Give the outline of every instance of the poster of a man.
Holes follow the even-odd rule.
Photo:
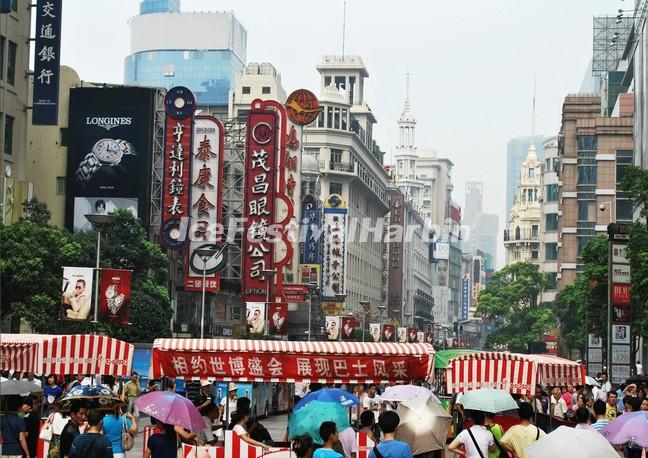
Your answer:
[[[378,323],[370,323],[370,333],[373,342],[380,342],[381,333],[380,328],[380,324]]]
[[[62,292],[61,299],[61,307],[63,319],[84,321],[89,320],[92,310],[92,285],[93,268],[64,267]]]
[[[407,341],[407,328],[405,327],[398,327],[397,330],[397,341],[400,343],[406,343]]]
[[[264,334],[265,322],[264,316],[265,308],[265,303],[261,302],[246,302],[246,311],[247,329],[248,333],[255,334]]]
[[[394,325],[388,324],[386,324],[382,326],[382,341],[385,342],[393,342],[395,337],[395,332]]]
[[[340,320],[339,317],[331,316],[326,316],[326,332],[329,340],[339,340],[339,324]]]

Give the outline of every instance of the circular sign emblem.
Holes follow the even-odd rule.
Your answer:
[[[252,133],[254,140],[259,144],[263,145],[269,143],[272,139],[272,129],[269,123],[264,122],[260,122],[254,126]]]
[[[203,274],[203,267],[206,267],[205,274],[208,275],[212,275],[223,270],[225,266],[225,246],[219,247],[212,243],[207,243],[195,248],[198,249],[208,248],[210,249],[219,250],[207,261],[206,265],[203,265],[203,261],[195,250],[191,253],[189,263],[191,270],[195,273]]]
[[[288,97],[285,104],[287,115],[291,122],[298,125],[307,125],[311,123],[317,118],[320,108],[318,99],[311,91],[304,89],[299,89],[292,92]]]
[[[162,229],[161,233],[163,238],[164,243],[168,248],[173,249],[178,249],[184,247],[185,240],[181,240],[180,221],[178,220],[171,220],[166,222]]]
[[[184,119],[192,115],[195,111],[196,101],[194,95],[188,88],[181,86],[170,88],[165,97],[165,110],[167,115],[175,119]]]

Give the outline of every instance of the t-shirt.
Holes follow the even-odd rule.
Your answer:
[[[552,395],[551,399],[551,403],[553,411],[553,416],[564,419],[567,411],[568,410],[567,405],[565,401],[562,397],[556,401],[556,400]]]
[[[134,382],[130,379],[124,386],[124,387],[123,391],[126,398],[131,398],[139,396],[141,392],[141,388],[139,384],[139,383]]]
[[[23,452],[19,440],[19,432],[26,432],[25,424],[22,418],[20,418],[18,414],[14,412],[10,412],[0,416],[0,431],[3,440],[2,447],[2,455],[21,455]]]
[[[40,429],[40,415],[36,412],[29,412],[24,418],[24,423],[28,434],[26,440],[29,452],[31,457],[36,457],[37,446]]]
[[[380,414],[381,400],[380,396],[376,394],[372,399],[369,395],[365,396],[363,400],[363,410],[368,410],[379,409],[374,411],[373,411],[376,423],[377,422]]]
[[[212,428],[213,425],[211,420],[208,417],[204,416],[202,416],[205,426],[205,428],[198,431],[197,430],[197,435],[202,439],[207,442],[213,441],[214,440],[214,436]]]
[[[76,436],[71,445],[69,453],[69,458],[76,458],[80,457],[87,458],[113,458],[113,452],[111,442],[108,438],[97,433],[88,433]]]
[[[491,432],[483,426],[479,425],[473,425],[470,429],[482,453],[482,456],[488,456],[488,448],[494,444],[494,440]],[[464,445],[466,452],[468,458],[480,458],[480,455],[476,447],[474,442],[470,436],[468,430],[464,429],[456,438]]]
[[[57,385],[52,386],[48,384],[43,388],[43,392],[45,400],[47,401],[46,404],[51,404],[61,395],[63,391],[61,387]]]
[[[495,440],[499,441],[503,435],[503,432],[504,434],[502,427],[498,424],[496,424],[491,427],[490,431],[493,435]],[[500,454],[500,452],[499,448],[494,452],[489,452],[488,457],[489,458],[499,458]]]
[[[345,429],[339,433],[338,438],[343,450],[345,458],[351,458],[353,453],[357,454],[358,448],[356,438],[356,431],[350,427]]]
[[[610,421],[606,418],[607,419],[599,419],[594,423],[591,426],[593,429],[598,431],[608,424],[609,424]]]
[[[410,446],[405,442],[397,440],[387,440],[379,443],[377,447],[378,447],[378,451],[382,454],[384,458],[412,458],[413,454]],[[373,449],[369,452],[369,458],[377,458]]]
[[[103,433],[110,441],[112,445],[113,454],[125,453],[122,447],[122,436],[123,426],[125,423],[127,431],[131,426],[131,421],[127,418],[123,416],[119,417],[115,417],[115,415],[109,414],[104,417],[103,422]]]
[[[565,402],[567,406],[568,409],[571,409],[572,405],[572,394],[568,393],[570,392],[565,392],[564,394],[563,392],[562,398]]]
[[[234,433],[235,433],[239,436],[248,434],[247,431],[242,425],[236,424],[233,428]]]
[[[235,399],[229,400],[229,407],[227,410],[226,406],[226,403],[229,398],[227,397],[223,397],[220,402],[220,404],[223,408],[222,418],[222,421],[225,421],[229,422],[229,418],[225,418],[228,414],[231,419],[232,412],[236,411],[237,405],[237,399]],[[229,412],[227,411],[229,408]]]
[[[64,428],[60,438],[60,456],[63,457],[70,454],[69,453],[74,438],[81,434],[78,426],[70,420]]]
[[[52,422],[52,433],[59,436],[61,435],[69,420],[69,418],[65,417],[60,413],[56,412],[53,417]]]
[[[177,458],[177,439],[175,434],[171,435],[158,433],[150,436],[147,442],[147,447],[151,452],[151,458]]]
[[[543,431],[534,425],[530,424],[528,425],[514,425],[508,429],[499,441],[501,443],[505,443],[511,447],[520,458],[529,458],[525,450],[527,446],[534,442],[545,435],[544,431]]]
[[[327,448],[320,448],[316,450],[315,450],[313,454],[313,458],[343,458],[343,456],[339,453],[331,449]]]
[[[612,406],[608,404],[606,404],[606,418],[611,421],[615,419],[619,413],[616,405]]]

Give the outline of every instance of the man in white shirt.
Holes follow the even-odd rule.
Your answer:
[[[484,412],[478,411],[472,411],[470,415],[474,425],[469,429],[465,429],[459,433],[455,439],[449,445],[447,449],[461,455],[459,448],[463,445],[465,452],[464,456],[468,458],[474,458],[487,457],[489,453],[494,453],[497,449],[494,440],[493,434],[487,428],[483,426],[485,420],[485,416]]]
[[[377,422],[382,409],[380,396],[377,393],[377,385],[371,385],[368,392],[364,398],[362,402],[363,410],[369,410],[374,413],[375,421]]]
[[[608,379],[607,374],[602,374],[600,380],[601,386],[601,390],[605,393],[605,397],[607,397],[607,392],[608,394],[611,390],[611,384],[609,380]]]
[[[228,392],[227,396],[223,397],[220,402],[220,409],[221,413],[220,416],[222,421],[227,428],[232,412],[236,411],[237,403],[237,392],[238,386],[233,383],[228,383]]]
[[[555,418],[564,419],[568,408],[566,402],[562,397],[562,393],[559,387],[554,387],[552,391],[551,404],[551,410],[552,414]]]

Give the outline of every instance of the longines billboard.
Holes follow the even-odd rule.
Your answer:
[[[105,88],[74,88],[70,90],[69,130],[66,209],[66,226],[76,232],[91,228],[84,215],[90,213],[109,213],[117,209],[127,209],[148,224],[150,188],[154,103],[156,91],[152,89],[136,88],[109,87]]]

